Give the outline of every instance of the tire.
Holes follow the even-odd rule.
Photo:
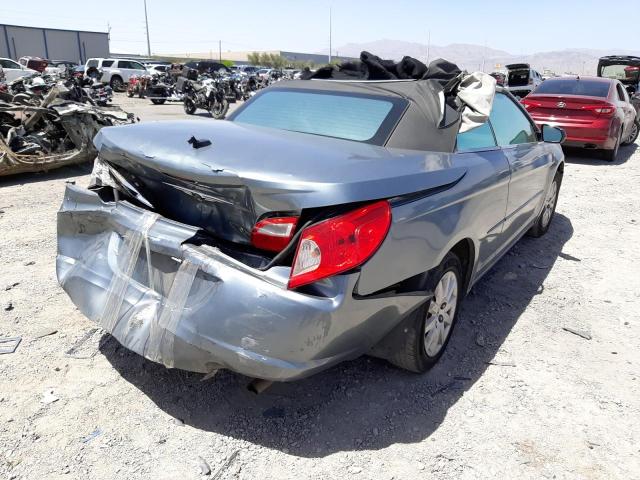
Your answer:
[[[409,315],[403,323],[402,335],[398,339],[397,343],[388,359],[394,365],[407,370],[418,373],[424,373],[433,367],[444,353],[456,323],[461,302],[464,297],[464,286],[461,263],[458,257],[451,252],[446,255],[441,264],[428,274],[427,289],[434,291],[434,297]],[[452,295],[447,296],[445,290],[450,285],[452,289]]]
[[[196,106],[192,99],[188,98],[190,97],[186,97],[184,98],[184,102],[183,104],[185,113],[189,115],[193,115],[196,111]]]
[[[110,85],[114,92],[121,92],[124,86],[124,83],[121,77],[117,75],[115,75],[111,78],[110,83]]]
[[[555,212],[562,180],[562,174],[557,172],[549,188],[545,194],[544,204],[536,220],[535,224],[531,227],[527,233],[529,236],[536,237],[541,237],[548,231],[553,219]]]
[[[640,122],[639,120],[635,120],[630,134],[620,145],[625,146],[633,144],[636,140],[637,139],[640,132]]]
[[[166,100],[164,99],[151,99],[151,102],[155,105],[162,105],[164,104]]]
[[[619,149],[621,143],[621,139],[622,131],[613,149],[607,150],[602,150],[601,153],[602,159],[606,160],[604,161],[612,162],[616,160]]]
[[[209,112],[214,119],[224,119],[227,112],[229,108],[229,103],[225,97],[223,100],[214,104],[209,110]]]

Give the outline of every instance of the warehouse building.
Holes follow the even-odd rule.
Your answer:
[[[9,58],[16,60],[23,56],[36,56],[52,60],[63,60],[84,63],[88,57],[109,57],[109,36],[107,32],[99,32],[53,29],[0,24],[0,57]]]

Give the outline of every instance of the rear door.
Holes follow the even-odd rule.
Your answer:
[[[552,156],[538,139],[536,128],[519,104],[503,93],[497,93],[494,102],[490,120],[498,143],[506,157],[510,167],[511,172],[503,238],[507,246],[529,227],[539,210],[549,178],[549,173],[553,160]]]

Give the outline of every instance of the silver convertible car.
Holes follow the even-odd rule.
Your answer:
[[[470,113],[448,101],[440,83],[429,80],[385,81],[296,80],[277,84],[260,92],[233,113],[228,121],[182,121],[146,123],[102,129],[94,141],[99,152],[89,189],[68,184],[58,218],[57,280],[84,315],[97,322],[126,348],[169,367],[207,373],[223,368],[268,381],[293,381],[364,354],[375,355],[416,373],[428,370],[441,357],[453,330],[462,300],[472,287],[524,234],[544,235],[552,221],[563,174],[562,131],[545,125],[540,132],[522,106],[507,92],[491,84],[490,117],[470,128],[461,128]]]

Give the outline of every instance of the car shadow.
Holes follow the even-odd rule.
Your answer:
[[[248,377],[222,370],[212,379],[202,381],[203,375],[165,368],[123,348],[110,336],[104,335],[100,350],[121,376],[150,398],[164,412],[199,430],[218,433],[304,457],[321,457],[340,451],[383,449],[391,444],[421,442],[436,430],[452,407],[489,367],[509,369],[517,367],[500,349],[506,337],[534,297],[543,291],[545,279],[558,258],[562,261],[580,261],[575,257],[561,251],[574,232],[571,223],[566,216],[556,214],[550,229],[544,237],[536,239],[525,237],[474,287],[461,309],[458,323],[447,350],[437,365],[428,374],[418,375],[395,368],[382,360],[366,357],[342,364],[305,380],[276,384],[258,396],[247,391]]]
[[[75,164],[55,169],[51,169],[47,171],[15,174],[0,177],[0,188],[5,187],[34,183],[43,181],[58,180],[63,180],[69,178],[90,174],[93,167],[93,160],[79,164]]]
[[[567,163],[595,166],[616,166],[626,163],[634,154],[638,148],[638,144],[634,143],[633,144],[620,147],[616,160],[612,162],[606,161],[601,158],[598,151],[592,150],[569,147],[563,147],[565,154]]]

